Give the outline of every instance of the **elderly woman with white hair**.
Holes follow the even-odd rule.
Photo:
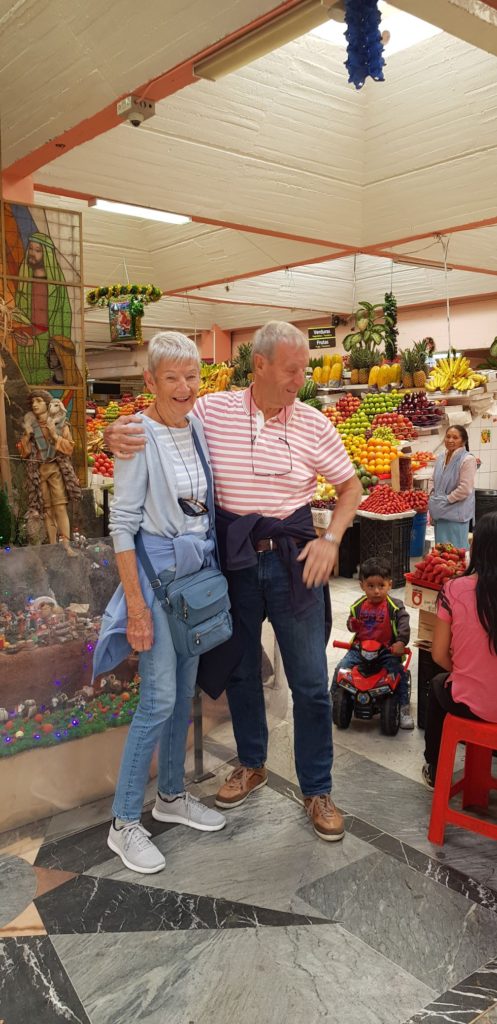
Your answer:
[[[140,821],[152,756],[158,744],[158,793],[152,814],[158,821],[180,823],[204,831],[217,831],[225,826],[225,818],[184,791],[184,773],[187,733],[199,659],[177,653],[172,639],[168,617],[151,587],[136,552],[143,551],[163,585],[215,563],[215,543],[209,517],[213,491],[208,452],[201,421],[190,415],[200,384],[200,362],[196,344],[180,333],[168,332],[156,335],[148,346],[148,369],[144,373],[146,385],[156,398],[140,418],[148,443],[133,461],[116,460],[114,495],[109,521],[121,584],[105,612],[94,662],[94,675],[109,671],[133,649],[139,652],[140,699],[130,727],[121,764],[108,843],[127,868],[142,873],[154,873],[164,868],[165,860]]]

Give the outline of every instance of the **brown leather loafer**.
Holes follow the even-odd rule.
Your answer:
[[[326,841],[332,842],[342,840],[344,836],[344,819],[342,814],[336,807],[328,794],[326,795],[320,795],[305,798],[304,803],[307,813],[313,825],[314,830],[318,837]]]
[[[243,803],[251,793],[259,789],[267,784],[267,770],[263,767],[253,769],[239,765],[228,777],[217,793],[215,800],[216,805],[223,808],[228,808],[236,807]]]

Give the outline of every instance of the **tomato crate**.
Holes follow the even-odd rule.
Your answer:
[[[400,587],[404,585],[406,572],[410,569],[410,550],[413,514],[403,515],[392,517],[371,518],[359,513],[360,523],[360,563],[364,562],[369,557],[380,557],[385,559],[391,567],[393,587]]]

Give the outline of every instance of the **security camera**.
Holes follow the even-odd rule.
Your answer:
[[[146,120],[155,114],[155,102],[143,97],[129,96],[118,102],[116,109],[117,115],[128,123],[137,128]]]
[[[133,111],[135,112],[130,112],[126,119],[131,125],[135,127],[139,127],[143,122],[145,118],[143,112],[139,111]]]

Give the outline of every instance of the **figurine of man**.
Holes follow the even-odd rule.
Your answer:
[[[80,485],[70,459],[74,448],[74,443],[69,426],[65,420],[55,419],[49,415],[49,407],[52,400],[50,393],[41,389],[33,389],[30,394],[30,411],[24,416],[24,432],[19,442],[19,450],[22,458],[27,459],[28,505],[28,514],[33,520],[43,514],[49,544],[55,544],[60,539],[69,555],[77,554],[70,548],[70,525],[67,507],[69,499],[79,499],[81,495]]]

